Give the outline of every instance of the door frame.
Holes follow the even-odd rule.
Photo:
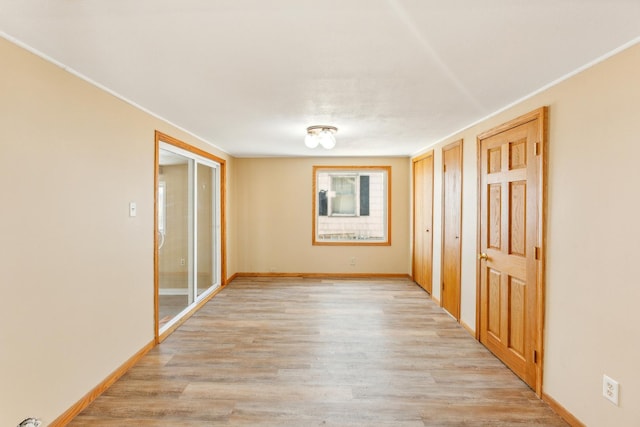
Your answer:
[[[508,121],[477,135],[477,224],[476,253],[480,254],[481,244],[481,226],[482,222],[481,211],[481,175],[482,171],[481,156],[481,144],[483,140],[534,120],[538,119],[538,133],[541,140],[536,142],[538,175],[537,189],[538,209],[537,216],[536,233],[540,249],[538,258],[536,277],[536,311],[535,340],[534,346],[537,355],[535,392],[540,398],[542,394],[542,387],[544,356],[544,336],[546,247],[547,188],[547,176],[548,162],[547,158],[548,142],[548,107],[544,106]],[[481,262],[478,258],[476,265],[476,338],[480,342],[481,320]]]
[[[412,278],[415,282],[416,262],[416,254],[415,250],[416,246],[416,238],[417,234],[416,229],[416,176],[415,171],[416,163],[431,157],[431,167],[432,171],[431,184],[431,215],[430,219],[431,246],[430,251],[431,255],[431,259],[430,261],[432,270],[432,274],[430,279],[431,283],[431,290],[429,293],[430,297],[433,293],[433,229],[434,199],[434,188],[435,164],[434,151],[431,150],[417,157],[412,159],[412,186],[413,184],[412,193],[413,193],[412,198],[413,207],[412,211],[413,217],[412,225],[413,229],[412,250]],[[420,286],[424,288],[421,284]]]
[[[161,132],[156,130],[154,134],[154,235],[153,240],[154,256],[154,338],[155,344],[159,344],[227,285],[226,250],[226,160],[221,158]],[[188,306],[188,311],[161,334],[159,326],[159,275],[158,228],[158,207],[159,165],[160,143],[165,143],[200,157],[213,161],[219,165],[219,183],[220,225],[219,237],[220,253],[220,286],[207,294],[201,299]]]

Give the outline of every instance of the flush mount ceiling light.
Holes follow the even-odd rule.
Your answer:
[[[307,128],[307,134],[305,138],[305,145],[309,148],[315,148],[319,145],[326,149],[331,149],[336,145],[336,140],[334,135],[337,131],[337,128],[333,126],[315,125]]]

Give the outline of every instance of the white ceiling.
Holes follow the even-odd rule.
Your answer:
[[[118,95],[235,156],[298,156],[321,155],[347,156],[411,155],[630,42],[637,42],[640,35],[640,0],[179,0],[0,0],[0,30],[4,36],[48,57]],[[336,149],[307,149],[303,143],[306,126],[324,124],[338,126]]]

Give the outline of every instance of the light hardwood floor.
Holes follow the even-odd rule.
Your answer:
[[[430,299],[422,289],[408,280],[239,279],[235,280],[159,346],[155,348],[72,422],[71,426],[141,426],[418,426],[485,425],[489,426],[530,425],[561,426],[567,425],[520,380]]]

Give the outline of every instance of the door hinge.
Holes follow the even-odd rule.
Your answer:
[[[538,361],[537,352],[535,349],[533,352],[533,363],[536,364],[537,364]]]
[[[539,247],[535,247],[535,258],[536,260],[540,260],[541,258],[541,248]]]
[[[536,142],[535,145],[535,155],[540,155],[540,142]]]
[[[447,167],[446,169],[446,164],[443,164],[443,172],[447,172],[446,171]]]

